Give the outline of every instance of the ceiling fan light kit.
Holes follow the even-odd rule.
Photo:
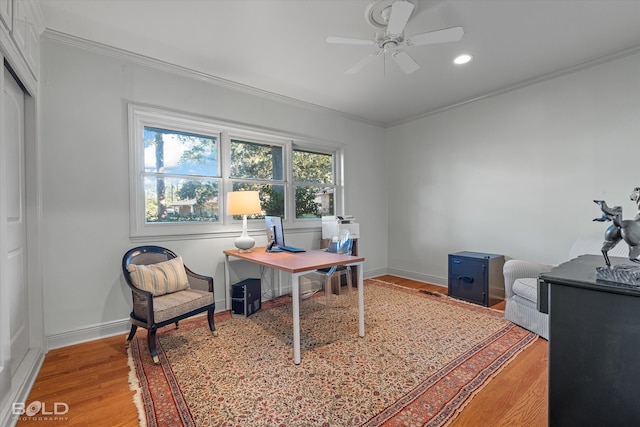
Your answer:
[[[384,32],[378,31],[372,40],[346,37],[333,36],[327,37],[326,42],[334,44],[340,44],[374,46],[378,46],[378,51],[366,57],[347,70],[345,74],[355,74],[371,63],[379,56],[383,56],[388,53],[404,73],[409,74],[419,70],[419,65],[403,48],[408,47],[458,41],[464,36],[463,27],[455,27],[437,30],[418,34],[405,38],[404,33],[405,27],[415,11],[415,5],[409,0],[378,0],[368,6],[365,12],[365,20],[375,28],[385,29]]]

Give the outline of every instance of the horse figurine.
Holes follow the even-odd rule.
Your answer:
[[[609,207],[604,200],[594,200],[595,203],[599,205],[602,211],[602,216],[593,220],[600,222],[611,221],[614,223],[608,227],[604,234],[605,240],[601,248],[607,267],[612,267],[608,255],[608,251],[616,246],[620,240],[624,240],[629,246],[629,258],[632,262],[639,263],[638,256],[640,256],[640,187],[636,187],[631,194],[630,199],[635,202],[638,208],[638,212],[636,216],[633,220],[622,220],[622,207],[618,206],[613,207]]]

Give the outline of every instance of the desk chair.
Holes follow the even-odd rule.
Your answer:
[[[331,285],[334,277],[338,277],[338,293],[340,293],[342,276],[346,274],[347,282],[347,289],[349,296],[350,304],[352,299],[351,289],[352,287],[352,272],[350,266],[332,266],[334,267],[316,270],[316,273],[322,275],[324,279],[325,305],[325,309],[329,310],[330,304],[330,299],[332,294]],[[328,244],[327,251],[340,254],[351,255],[352,249],[353,241],[350,237],[348,230],[342,230],[339,239],[331,239]]]

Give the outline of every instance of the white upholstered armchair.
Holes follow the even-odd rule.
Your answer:
[[[505,262],[503,269],[506,301],[505,314],[506,319],[535,333],[546,339],[549,337],[549,328],[548,315],[537,311],[537,279],[539,274],[550,271],[556,265],[534,263],[528,261],[511,259]],[[569,252],[569,260],[584,254],[601,254],[602,239],[579,239],[574,242]],[[622,242],[609,251],[609,255],[627,257],[628,253],[628,246]]]

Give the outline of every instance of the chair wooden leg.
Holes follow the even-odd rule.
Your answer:
[[[157,329],[156,328],[152,328],[148,330],[147,339],[149,349],[154,362],[154,363],[159,364],[159,358],[156,347],[156,333]]]
[[[128,348],[129,345],[131,340],[132,340],[135,335],[137,329],[137,325],[133,324],[132,323],[130,332],[126,340],[126,347]]]
[[[214,337],[218,336],[218,333],[215,327],[214,320],[214,308],[210,308],[207,312],[207,315],[209,327]]]

